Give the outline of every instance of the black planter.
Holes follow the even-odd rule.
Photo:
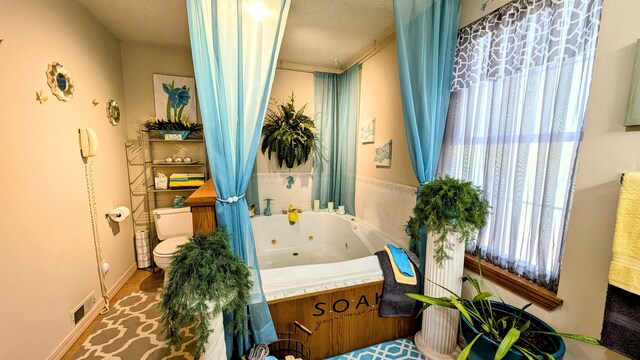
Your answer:
[[[471,360],[493,360],[499,344],[483,335],[474,344],[469,355]],[[531,321],[530,329],[545,331],[556,331],[542,320],[525,311],[522,315],[522,319]],[[470,324],[464,316],[461,316],[461,325],[462,333],[466,343],[469,343],[475,338],[479,332]],[[494,314],[519,314],[520,309],[500,302],[490,301]],[[556,345],[556,351],[552,354],[556,360],[562,360],[566,350],[565,344],[562,338],[557,336],[550,336],[551,341]],[[512,349],[504,358],[506,360],[516,360],[527,359],[524,355],[518,351]],[[479,306],[479,302],[475,303]]]

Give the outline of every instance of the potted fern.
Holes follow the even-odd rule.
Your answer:
[[[262,143],[261,150],[271,160],[272,154],[276,155],[279,168],[282,168],[283,164],[290,169],[305,164],[309,159],[311,154],[315,152],[318,135],[313,119],[305,114],[307,104],[296,110],[295,105],[294,94],[292,94],[286,102],[280,103],[274,100],[273,103],[275,109],[269,108],[262,129]]]
[[[234,313],[233,331],[238,331],[247,318],[245,310],[249,300],[249,293],[252,283],[248,266],[230,250],[229,235],[224,229],[219,229],[209,235],[197,234],[187,243],[179,247],[172,259],[172,264],[160,303],[163,324],[169,341],[172,346],[179,345],[182,341],[181,331],[188,326],[196,325],[194,340],[196,344],[195,359],[199,356],[205,348],[211,327],[211,320],[222,311]]]
[[[408,220],[407,231],[411,235],[412,247],[420,254],[431,254],[434,261],[430,261],[423,255],[421,259],[421,271],[426,278],[437,278],[447,287],[458,293],[461,291],[464,260],[465,245],[474,239],[477,231],[485,225],[489,210],[489,205],[479,188],[468,182],[446,176],[429,182],[419,189],[416,204],[413,210],[413,216]],[[459,317],[453,315],[451,310],[443,308],[433,308],[426,311],[422,320],[422,330],[415,335],[415,343],[419,350],[428,357],[437,357],[441,354],[452,355],[455,351]],[[445,295],[441,289],[425,281],[424,286],[425,295],[436,298]],[[444,335],[438,337],[430,336],[434,330]]]
[[[416,204],[413,210],[413,215],[407,223],[407,230],[413,243],[423,241],[425,235],[424,228],[428,229],[429,236],[433,237],[434,259],[437,265],[441,265],[443,261],[452,258],[451,252],[456,242],[464,242],[468,244],[473,241],[478,230],[485,226],[490,207],[487,201],[483,196],[482,190],[468,182],[446,176],[432,181],[421,187],[418,192]]]
[[[500,301],[490,300],[498,297],[485,289],[481,266],[481,255],[478,251],[479,279],[468,275],[463,276],[463,281],[468,281],[476,291],[476,295],[472,298],[463,298],[447,288],[435,284],[447,292],[450,296],[434,297],[417,294],[406,294],[410,297],[424,303],[421,313],[432,305],[456,310],[460,312],[462,334],[467,344],[458,356],[456,360],[464,360],[468,358],[483,360],[499,360],[503,359],[512,360],[528,360],[549,359],[562,360],[565,352],[565,345],[562,337],[599,346],[600,340],[589,336],[574,334],[558,333],[544,321],[525,311],[531,304],[518,308]]]

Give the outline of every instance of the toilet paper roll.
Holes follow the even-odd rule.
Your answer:
[[[125,206],[120,206],[110,211],[108,215],[113,221],[120,222],[124,221],[131,213],[131,211]]]
[[[149,238],[149,230],[145,229],[146,230],[139,230],[135,232],[135,238],[138,240],[145,240]]]

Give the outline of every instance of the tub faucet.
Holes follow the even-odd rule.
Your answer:
[[[263,214],[265,215],[263,216],[270,216],[272,215],[270,205],[271,207],[271,201],[274,199],[267,198],[265,200],[267,204]]]
[[[288,209],[288,217],[289,223],[290,225],[294,225],[299,219],[299,214],[300,210],[295,208],[294,208],[292,204],[291,203]]]

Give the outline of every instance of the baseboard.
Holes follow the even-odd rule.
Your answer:
[[[125,272],[118,280],[110,290],[108,290],[108,295],[109,299],[112,299],[117,293],[133,275],[137,269],[137,266],[135,262],[131,264],[131,265]]]
[[[62,358],[68,350],[72,347],[75,342],[96,318],[104,306],[104,299],[100,297],[89,312],[78,323],[73,329],[72,331],[52,353],[48,358],[50,360],[58,360]],[[120,278],[116,282],[112,288],[108,292],[109,299],[112,298],[124,285],[131,277],[137,268],[135,261]]]

